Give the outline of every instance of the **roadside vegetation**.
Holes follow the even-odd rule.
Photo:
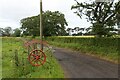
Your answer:
[[[0,80],[2,77],[2,37],[0,37]]]
[[[88,37],[89,38],[83,37],[48,37],[47,39],[51,45],[59,47],[71,49],[77,51],[79,51],[86,54],[96,56],[103,59],[111,61],[118,63],[118,59],[119,55],[118,57],[119,48],[118,45],[119,47],[119,38],[98,38],[90,37],[92,38]]]
[[[65,28],[70,24],[68,24],[64,14],[61,12],[57,11],[51,12],[53,11],[43,11],[43,35],[46,41],[47,40],[48,40],[50,44],[56,46],[70,49],[91,55],[95,55],[101,58],[102,58],[118,63],[119,42],[120,44],[118,37],[120,37],[120,26],[120,1],[107,3],[99,2],[92,1],[92,0],[84,2],[80,2],[77,0],[75,0],[76,4],[72,5],[71,6],[71,10],[75,10],[74,14],[78,14],[76,15],[81,18],[85,17],[87,21],[91,23],[88,27],[84,26],[71,26],[72,28]],[[59,66],[55,59],[52,55],[52,52],[48,53],[44,53],[47,55],[47,61],[43,66],[39,67],[34,67],[30,65],[27,59],[28,54],[26,49],[23,46],[23,41],[18,37],[29,38],[35,38],[35,37],[40,35],[40,18],[39,20],[40,15],[38,14],[39,15],[35,15],[24,18],[20,20],[21,27],[13,30],[12,27],[10,27],[0,28],[0,36],[2,36],[2,69],[3,67],[2,73],[2,77],[5,78],[56,78],[63,78],[64,76],[63,72]],[[65,36],[82,36],[82,37],[63,37]],[[63,36],[61,37],[51,37],[53,36]],[[84,36],[82,35],[87,35],[87,37],[83,37]],[[115,27],[118,26],[118,28]],[[92,37],[90,36],[93,35]]]
[[[63,72],[60,66],[52,54],[51,50],[49,53],[44,53],[47,55],[47,59],[44,65],[39,67],[35,67],[31,65],[28,61],[28,56],[27,49],[25,49],[23,45],[23,40],[22,42],[21,38],[5,37],[3,37],[2,40],[2,78],[63,78],[64,76]]]

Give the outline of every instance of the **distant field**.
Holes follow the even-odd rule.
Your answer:
[[[83,38],[94,38],[96,36],[57,36],[60,37],[72,37]]]
[[[63,78],[64,76],[63,72],[61,68],[58,63],[54,57],[53,55],[52,57],[52,53],[51,51],[48,53],[44,53],[47,55],[47,59],[45,64],[43,66],[37,67],[32,66],[28,61],[27,49],[25,49],[23,45],[23,40],[22,42],[21,38],[4,37],[3,39],[2,37],[2,78]],[[15,52],[17,51],[18,55],[18,66],[16,66]]]
[[[83,38],[95,38],[95,36],[93,35],[85,35],[81,36],[57,36],[60,37],[70,37]],[[110,36],[113,38],[120,38],[120,35],[112,35],[114,36]]]

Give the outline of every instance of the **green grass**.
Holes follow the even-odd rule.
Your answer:
[[[0,36],[0,80],[2,77],[2,38]]]
[[[14,38],[10,37],[12,38],[4,37],[6,38],[2,38],[2,78],[64,78],[64,76],[63,71],[58,63],[52,54],[52,52],[50,51],[47,53],[45,53],[47,57],[46,63],[43,66],[37,67],[32,66],[28,61],[27,57],[28,57],[27,49],[25,47],[24,49],[23,42],[20,38]],[[19,52],[18,53],[18,66],[16,66],[15,61],[16,61],[15,58],[15,51]]]
[[[79,51],[83,53],[95,56],[111,61],[118,63],[118,54],[119,50],[118,45],[119,38],[97,38],[91,37],[93,38],[87,37],[89,38],[83,37],[47,37],[49,38],[45,38],[49,41],[50,44],[55,46],[71,49],[77,51]]]

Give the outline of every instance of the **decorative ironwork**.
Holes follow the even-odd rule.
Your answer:
[[[46,56],[42,50],[34,49],[36,50],[31,51],[29,57],[28,55],[28,59],[31,65],[35,66],[39,66],[43,65],[46,61]]]
[[[43,65],[46,61],[46,57],[45,53],[49,53],[47,52],[51,50],[50,49],[48,43],[49,42],[37,40],[33,40],[31,41],[26,41],[24,44],[24,45],[28,50],[28,61],[29,61],[31,65],[35,66],[39,66]],[[41,48],[41,43],[43,47],[43,50],[41,50],[40,46]]]

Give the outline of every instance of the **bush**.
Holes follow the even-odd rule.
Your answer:
[[[86,53],[90,53],[104,57],[112,60],[117,61],[118,59],[118,54],[119,50],[118,52],[119,48],[118,48],[119,46],[118,41],[120,41],[119,38],[89,38],[73,37],[48,37],[47,39],[50,43],[50,44],[58,46],[68,48],[72,48],[70,49],[81,51]],[[58,42],[59,40],[59,44]]]

